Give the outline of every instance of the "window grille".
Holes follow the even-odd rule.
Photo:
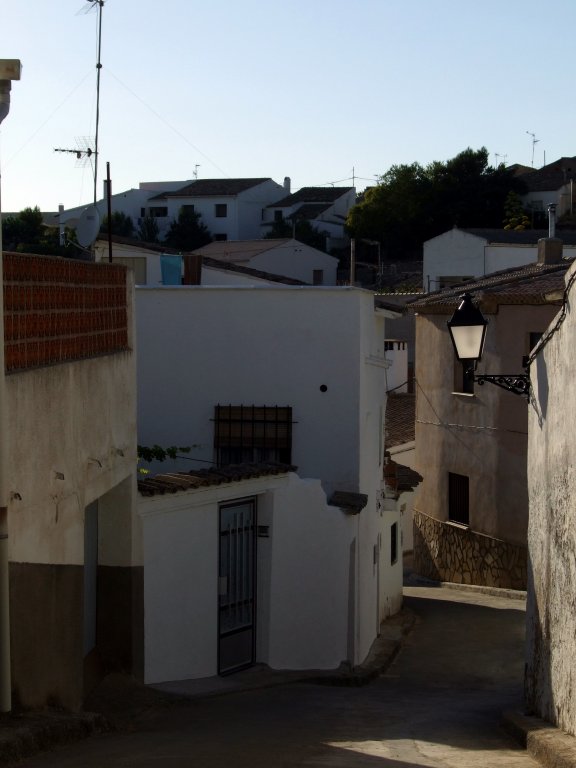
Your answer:
[[[214,449],[216,466],[224,466],[229,464],[258,463],[262,462],[291,464],[292,436],[292,408],[275,406],[215,405]]]

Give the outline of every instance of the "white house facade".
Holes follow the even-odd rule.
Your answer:
[[[475,229],[459,229],[455,228],[425,242],[423,248],[423,288],[426,292],[444,289],[461,282],[503,270],[515,268],[536,262],[538,258],[538,240],[548,237],[548,232],[541,230],[527,230],[519,232],[503,230]],[[557,234],[564,242],[564,258],[576,258],[576,233],[572,231],[562,231]]]
[[[175,473],[209,466],[280,461],[290,467],[290,477],[250,487],[230,489],[233,498],[258,497],[258,524],[276,526],[275,541],[261,543],[275,552],[273,564],[261,587],[300,595],[303,625],[299,641],[289,653],[279,639],[264,641],[271,631],[269,627],[261,638],[269,650],[260,654],[270,664],[321,667],[347,661],[355,665],[363,660],[379,630],[380,620],[401,607],[400,521],[382,506],[383,428],[385,393],[384,317],[395,313],[375,307],[373,294],[356,288],[183,286],[137,289],[137,334],[139,341],[139,444],[188,447],[190,452],[164,464],[151,464],[152,471]],[[322,538],[338,553],[333,585],[312,590],[315,596],[282,581],[299,569],[300,556],[308,562],[303,575],[324,561],[312,555],[325,549]],[[171,503],[154,499],[141,503],[146,548],[160,540],[155,526],[172,525],[174,518],[159,509]],[[213,567],[217,554],[213,537],[217,527],[218,492],[210,491],[206,523],[212,529],[211,539],[188,539],[188,550],[201,547]],[[318,625],[339,626],[326,659],[310,637]],[[215,623],[211,621],[211,654],[193,674],[214,674]],[[285,605],[273,603],[278,626],[290,620]],[[319,605],[335,614],[330,620],[316,612]],[[182,510],[182,516],[194,527],[194,514]],[[182,499],[183,510],[196,505],[196,500]],[[157,601],[145,585],[145,600]],[[145,572],[154,556],[145,554]],[[169,673],[149,671],[155,679]],[[151,508],[160,510],[156,519]]]

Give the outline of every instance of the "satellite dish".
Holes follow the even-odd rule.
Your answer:
[[[90,247],[95,240],[100,230],[100,216],[96,205],[89,205],[82,213],[76,226],[76,234],[79,245],[85,248]]]

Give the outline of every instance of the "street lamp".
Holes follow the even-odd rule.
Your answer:
[[[530,396],[530,378],[528,374],[515,374],[475,375],[476,366],[482,355],[488,322],[479,308],[473,305],[471,293],[465,293],[460,297],[461,301],[458,307],[447,324],[454,348],[458,359],[463,365],[467,375],[474,381],[481,385],[491,383],[515,394]]]

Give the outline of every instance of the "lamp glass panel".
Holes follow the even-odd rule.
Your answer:
[[[453,326],[450,328],[453,338],[458,358],[461,359],[478,359],[481,357],[485,325],[479,325],[477,326]]]

